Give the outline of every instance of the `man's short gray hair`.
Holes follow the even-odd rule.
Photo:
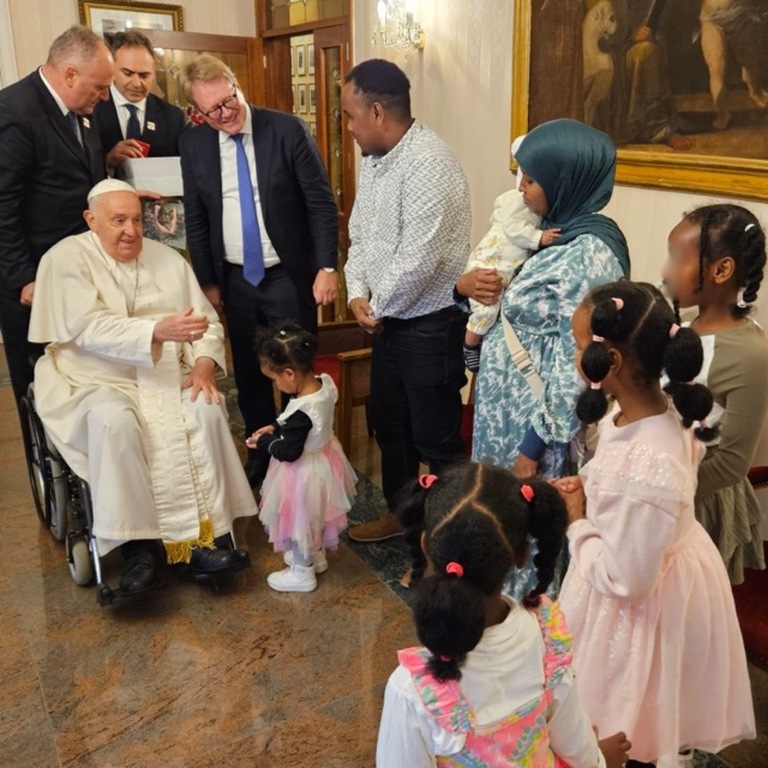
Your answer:
[[[72,63],[81,63],[93,58],[106,44],[103,39],[92,31],[81,25],[74,25],[68,29],[54,40],[49,50],[47,63],[58,69]]]

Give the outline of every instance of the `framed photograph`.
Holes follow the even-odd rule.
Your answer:
[[[307,113],[307,85],[297,85],[298,91],[298,112],[302,114]]]
[[[307,71],[309,75],[314,75],[315,71],[315,64],[314,43],[307,45]]]
[[[306,75],[306,58],[305,60],[306,53],[304,45],[297,45],[295,49],[296,63],[296,73],[298,76],[302,76]]]
[[[316,113],[316,87],[314,83],[308,84],[308,89],[309,113]]]
[[[293,87],[293,103],[292,110],[293,114],[298,113],[299,97],[299,86],[297,85]]]
[[[80,23],[101,35],[107,35],[133,27],[171,31],[183,31],[183,15],[182,6],[139,2],[131,0],[101,0],[94,2],[87,0],[78,0]]]
[[[561,0],[515,0],[513,54],[512,137],[525,133],[546,120],[564,117],[580,120],[608,133],[618,148],[617,182],[626,184],[763,199],[768,198],[768,44],[768,18],[749,3],[732,3],[728,10],[734,18],[727,25],[715,11],[708,17],[700,0]]]
[[[184,254],[186,247],[185,223],[183,201],[181,197],[169,197],[156,200],[142,200],[143,211],[144,237],[161,242],[175,249]]]

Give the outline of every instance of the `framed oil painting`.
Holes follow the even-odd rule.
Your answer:
[[[182,6],[139,2],[131,0],[100,0],[92,2],[88,0],[79,0],[78,4],[81,23],[101,35],[108,35],[134,27],[171,31],[183,31],[183,15]]]
[[[768,0],[515,0],[513,66],[512,133],[515,137],[548,120],[563,117],[581,120],[610,134],[618,149],[617,181],[621,183],[749,198],[768,198]]]

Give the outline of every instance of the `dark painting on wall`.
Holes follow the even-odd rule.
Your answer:
[[[628,183],[755,197],[768,196],[768,0],[524,0],[515,0],[513,99],[513,135],[518,135],[547,120],[562,116],[579,119],[609,133],[619,149],[618,180]]]

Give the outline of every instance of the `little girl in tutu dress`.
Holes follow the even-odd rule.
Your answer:
[[[332,430],[337,391],[335,384],[327,374],[315,377],[312,368],[317,349],[317,338],[294,323],[285,323],[277,329],[269,328],[257,333],[256,348],[263,374],[273,380],[281,392],[292,397],[275,423],[257,429],[246,441],[247,446],[268,451],[271,459],[261,491],[260,516],[276,552],[285,552],[286,569],[270,574],[266,580],[272,589],[283,592],[310,592],[317,587],[316,574],[327,570],[325,547],[336,549],[339,533],[347,524],[346,513],[352,506],[357,478]]]

